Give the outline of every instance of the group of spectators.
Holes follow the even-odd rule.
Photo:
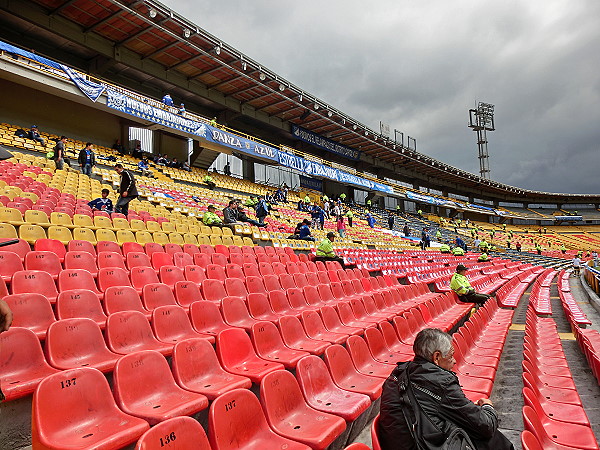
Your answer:
[[[265,219],[269,212],[269,206],[265,200],[264,197],[260,196],[254,208],[258,221],[253,219],[249,218],[245,211],[244,207],[239,199],[234,199],[229,202],[228,206],[223,209],[223,218],[216,214],[216,207],[213,205],[209,205],[202,218],[202,222],[208,226],[214,226],[221,227],[247,223],[259,227],[266,227]]]

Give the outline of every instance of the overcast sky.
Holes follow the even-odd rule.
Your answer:
[[[544,191],[600,194],[600,0],[504,0],[500,1],[444,0],[405,1],[309,0],[300,1],[248,0],[162,0],[165,4],[217,37],[291,82],[375,130],[379,129],[380,120],[417,139],[418,151],[473,173],[480,173],[475,133],[468,128],[468,110],[481,101],[495,105],[496,132],[488,134],[491,178],[515,186]]]

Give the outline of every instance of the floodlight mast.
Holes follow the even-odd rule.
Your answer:
[[[480,166],[480,176],[485,179],[490,179],[489,159],[487,133],[489,131],[495,131],[494,118],[494,105],[486,103],[479,102],[477,108],[478,109],[469,109],[469,124],[468,126],[477,132],[477,141],[479,156],[478,155]]]

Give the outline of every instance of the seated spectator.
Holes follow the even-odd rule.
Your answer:
[[[255,208],[258,201],[254,196],[251,196],[243,202],[244,206],[248,207]]]
[[[460,302],[483,304],[490,296],[486,294],[478,293],[471,286],[466,276],[467,268],[462,264],[458,264],[456,270],[451,279],[450,288],[458,295]]]
[[[153,175],[152,171],[150,169],[149,163],[146,157],[144,156],[142,160],[138,162],[138,168],[140,169],[142,176],[152,177]]]
[[[206,184],[210,190],[214,190],[214,189],[216,185],[213,180],[213,179],[209,172],[203,179],[204,184]]]
[[[266,227],[267,225],[266,223],[257,221],[253,219],[250,219],[245,213],[244,209],[241,204],[237,203],[237,220],[240,222],[250,223],[252,225],[259,227]]]
[[[95,154],[92,149],[92,142],[87,142],[85,148],[80,151],[78,157],[78,164],[80,165],[82,173],[90,177],[92,173],[92,169],[95,165]]]
[[[460,427],[468,436],[472,442],[467,448],[497,450],[514,450],[514,446],[498,429],[498,415],[489,399],[482,397],[475,404],[466,397],[459,383],[458,377],[452,370],[455,364],[454,349],[451,336],[441,330],[434,328],[425,328],[418,333],[413,344],[414,357],[412,361],[400,362],[384,383],[381,401],[379,424],[377,432],[382,450],[404,450],[420,448],[440,448],[450,433]],[[423,425],[418,427],[411,426],[415,421]]]
[[[191,168],[188,162],[186,161],[184,161],[181,166],[182,169],[187,171],[190,172],[191,172]]]
[[[110,213],[113,211],[113,205],[111,199],[107,198],[110,192],[108,189],[102,189],[101,193],[101,197],[91,201],[88,204],[92,210],[104,211]]]
[[[36,125],[33,125],[29,131],[27,137],[30,139],[40,143],[43,147],[45,145],[45,141],[41,136]]]
[[[298,239],[309,241],[315,241],[315,238],[311,235],[311,231],[309,225],[310,225],[310,221],[308,219],[304,219],[301,223],[298,224],[297,230],[298,232],[294,234],[296,234]]]
[[[178,159],[174,157],[170,164],[170,167],[177,168],[181,168],[181,163],[176,160]]]
[[[367,213],[366,218],[366,220],[368,224],[371,228],[374,228],[375,223],[377,222],[375,218],[369,213]]]
[[[167,106],[173,106],[174,102],[169,93],[166,93],[162,99],[162,103]]]
[[[178,113],[179,115],[183,115],[186,111],[184,104],[185,103],[181,103],[179,108]]]
[[[484,252],[483,254],[482,252],[478,258],[478,262],[485,262],[489,260],[488,254]]]
[[[202,218],[203,223],[208,226],[224,226],[223,222],[220,217],[216,213],[216,209],[214,205],[209,205],[207,209]]]
[[[463,248],[461,247],[455,246],[452,250],[452,254],[455,256],[464,256],[465,252]]]
[[[225,165],[223,169],[223,173],[228,176],[231,176],[231,168],[229,160]]]
[[[440,252],[443,253],[447,253],[447,254],[451,253],[451,249],[449,243],[449,241],[447,241],[441,245],[440,248]]]
[[[114,145],[113,143],[112,149],[118,152],[119,154],[124,155],[126,154],[126,151],[124,147],[121,143],[120,139],[116,139]]]
[[[333,243],[335,240],[335,235],[333,232],[329,232],[323,240],[319,244],[316,250],[316,254],[315,261],[336,261],[340,263],[344,268],[344,263],[343,258],[336,255],[333,249]]]
[[[237,204],[236,200],[231,200],[226,208],[223,209],[223,220],[225,224],[233,224],[238,223],[238,213]]]

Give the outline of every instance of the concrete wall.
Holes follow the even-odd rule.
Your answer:
[[[171,159],[174,157],[179,161],[187,161],[187,148],[188,144],[186,139],[164,134],[155,131],[155,153],[168,154]]]
[[[34,124],[38,126],[40,131],[66,135],[70,138],[93,142],[98,145],[111,146],[116,138],[120,136],[121,132],[120,117],[74,102],[0,78],[0,121],[20,126],[27,129]]]

